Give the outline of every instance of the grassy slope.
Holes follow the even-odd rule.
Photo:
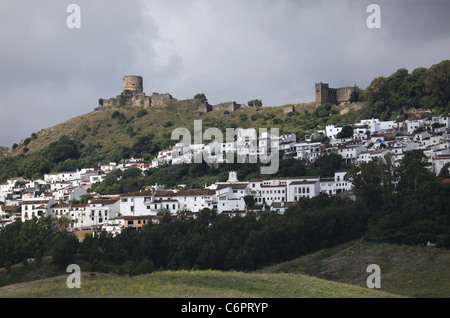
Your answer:
[[[64,283],[68,276],[61,272],[57,275],[63,276],[41,279],[52,274],[47,259],[45,265],[35,269],[33,264],[28,265],[28,269],[23,269],[21,263],[14,266],[16,272],[11,271],[8,279],[3,269],[0,269],[0,280],[10,286],[0,287],[0,297],[156,297],[211,298],[215,297],[226,298],[250,297],[284,298],[292,297],[296,298],[373,297],[392,297],[400,295],[407,297],[450,297],[450,282],[445,278],[450,277],[450,251],[441,249],[415,246],[404,246],[383,244],[370,246],[361,241],[355,241],[307,255],[292,261],[265,268],[256,273],[248,273],[205,271],[156,272],[152,274],[133,277],[104,274],[93,278],[88,275],[83,277],[81,290],[69,290]],[[369,264],[378,264],[381,268],[381,290],[371,290],[366,287],[366,280],[370,274],[365,271]],[[89,265],[83,264],[82,269]],[[28,281],[24,283],[14,283]]]
[[[283,112],[284,106],[272,107],[254,107],[242,108],[235,112],[227,114],[219,110],[206,113],[202,113],[193,105],[177,105],[175,101],[174,104],[160,108],[147,108],[148,114],[140,118],[136,117],[140,107],[131,107],[109,108],[98,110],[72,118],[55,126],[36,132],[37,138],[32,140],[27,146],[29,154],[46,147],[52,142],[56,141],[63,135],[79,138],[84,145],[101,145],[103,151],[111,151],[119,145],[132,146],[140,137],[151,133],[155,134],[155,139],[170,140],[170,135],[175,128],[182,127],[186,128],[193,132],[194,120],[203,120],[203,129],[211,127],[217,127],[225,133],[225,128],[234,127],[245,127],[246,125],[257,128],[266,128],[277,127],[284,131],[298,132],[296,122],[303,114],[297,114],[282,124],[273,124],[272,119],[260,118],[254,121],[250,119],[253,114],[260,114],[269,118],[274,116],[283,119],[288,118]],[[129,118],[134,117],[129,123],[119,124],[117,119],[111,118],[112,112],[117,109]],[[14,155],[23,153],[23,140],[18,142],[19,146],[15,151],[9,151]],[[128,126],[132,126],[137,134],[131,138],[127,133]],[[314,103],[302,104],[305,110],[314,110]],[[242,121],[238,116],[243,113],[247,114],[249,119]],[[170,121],[173,125],[164,127]]]
[[[366,280],[369,275],[366,271],[368,264],[378,264],[381,269],[381,290],[392,293],[412,297],[450,297],[450,281],[446,278],[450,277],[450,251],[428,247],[391,245],[385,244],[370,246],[361,241],[349,243],[314,253],[292,261],[265,268],[260,272],[267,273],[300,273],[338,282],[360,286],[366,286]]]
[[[172,272],[166,271],[132,277],[125,276],[103,275],[92,278],[85,273],[82,277],[80,289],[69,289],[66,285],[67,276],[62,276],[21,284],[8,286],[0,288],[0,297],[29,298],[50,298],[54,297],[87,298],[206,298],[389,298],[398,296],[381,291],[333,282],[298,274],[274,274],[204,271],[180,271]]]

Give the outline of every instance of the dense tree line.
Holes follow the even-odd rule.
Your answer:
[[[365,235],[368,240],[382,241],[406,244],[417,244],[438,243],[439,246],[450,247],[450,184],[441,182],[441,178],[435,176],[427,167],[427,159],[422,150],[414,150],[405,153],[404,159],[398,168],[394,168],[389,158],[384,162],[380,160],[362,164],[359,168],[354,166],[348,176],[354,186],[354,192],[357,196],[357,200],[361,202],[370,210],[372,215],[369,230]]]
[[[420,67],[415,69],[410,73],[404,68],[398,70],[388,77],[381,76],[374,79],[370,85],[365,89],[363,94],[360,94],[360,99],[366,101],[369,107],[368,110],[372,114],[367,114],[369,117],[374,116],[383,120],[388,120],[392,112],[401,109],[417,108],[434,109],[437,114],[450,112],[450,60],[445,60],[428,68]]]
[[[164,147],[168,146],[170,142],[155,141],[153,133],[140,137],[130,147],[126,146],[118,146],[114,152],[110,153],[104,153],[99,145],[84,145],[76,139],[63,135],[58,141],[52,143],[47,147],[37,152],[4,157],[0,159],[0,182],[4,182],[9,178],[21,176],[27,179],[33,179],[42,178],[44,174],[51,172],[72,171],[83,168],[96,166],[100,162],[118,162],[123,159],[133,157],[148,160],[153,157]]]

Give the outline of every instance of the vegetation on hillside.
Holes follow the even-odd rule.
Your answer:
[[[388,120],[394,114],[399,116],[403,108],[407,109],[414,108],[422,108],[428,110],[434,110],[434,114],[447,114],[450,110],[450,60],[446,60],[434,65],[428,69],[421,67],[414,69],[410,74],[407,69],[401,68],[388,77],[381,76],[374,79],[361,96],[361,99],[366,101],[369,107],[367,109],[367,118],[376,117],[382,120]],[[399,109],[400,113],[396,113]]]
[[[269,274],[280,273],[302,274],[342,283],[366,287],[368,275],[366,269],[369,264],[376,264],[380,266],[381,272],[381,290],[387,292],[410,297],[422,297],[445,298],[450,296],[450,281],[442,278],[450,276],[450,250],[429,247],[381,243],[373,244],[358,240],[306,255],[291,261],[278,264],[261,269],[257,272]]]

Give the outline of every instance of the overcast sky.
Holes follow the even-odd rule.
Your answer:
[[[192,98],[196,93],[205,93],[211,105],[232,100],[243,104],[254,98],[262,99],[264,106],[277,106],[292,103],[310,102],[314,100],[314,83],[322,81],[333,87],[357,85],[365,89],[375,77],[390,75],[400,68],[407,68],[410,72],[417,67],[428,67],[450,58],[450,1],[438,1],[286,0],[76,0],[55,0],[25,1],[0,0],[0,146],[10,146],[35,132],[92,111],[98,105],[98,99],[114,97],[121,92],[123,75],[143,75],[145,94],[168,93],[179,100]],[[70,14],[65,11],[70,3],[78,4],[81,9],[81,29],[69,29],[65,22]],[[381,29],[368,28],[366,21],[370,14],[365,11],[370,3],[379,4],[381,11]]]

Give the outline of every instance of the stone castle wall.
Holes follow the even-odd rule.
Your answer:
[[[315,83],[315,89],[316,105],[322,105],[328,103],[335,104],[339,104],[343,102],[348,102],[350,99],[353,92],[358,89],[357,86],[349,86],[337,88],[329,88],[329,85],[325,83]]]

